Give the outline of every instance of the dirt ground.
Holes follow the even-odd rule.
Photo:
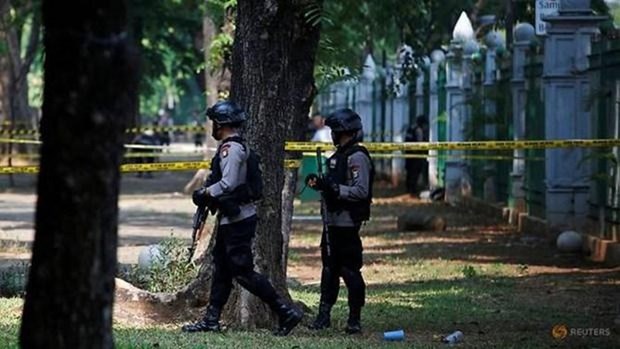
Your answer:
[[[166,173],[155,173],[152,178],[139,178],[134,174],[123,174],[120,204],[119,226],[119,245],[118,254],[119,262],[125,264],[136,264],[140,249],[147,245],[156,243],[169,236],[173,236],[189,240],[191,236],[191,220],[195,209],[189,197],[182,193],[183,187],[193,177],[193,172],[184,172]],[[35,190],[35,175],[14,176],[15,186],[9,189],[7,176],[0,177],[0,244],[18,246],[31,243],[34,236],[34,209],[36,201]],[[0,267],[29,259],[29,254],[19,248],[11,248],[8,252],[0,250]]]

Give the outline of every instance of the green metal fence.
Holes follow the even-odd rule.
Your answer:
[[[542,97],[542,57],[532,57],[532,61],[525,68],[527,96],[525,132],[525,138],[529,140],[545,139],[545,106]],[[546,190],[545,183],[545,161],[532,161],[526,160],[525,168],[526,166],[524,185],[527,209],[529,214],[540,218],[546,218],[546,213],[545,194]],[[545,157],[545,150],[535,149],[526,150],[526,158],[541,157]]]
[[[511,81],[512,77],[512,66],[509,61],[504,61],[500,68],[500,78],[497,83],[496,92],[498,96],[496,110],[497,120],[497,140],[513,140],[513,117]],[[497,201],[512,206],[512,176],[511,178],[512,165],[512,161],[500,161],[496,163],[496,179]],[[512,151],[496,152],[502,156],[512,157]]]
[[[590,100],[591,111],[593,118],[593,128],[594,136],[598,138],[619,138],[620,131],[620,41],[608,41],[604,39],[593,47],[593,51],[590,57],[590,68],[593,79]],[[589,201],[589,216],[600,223],[600,237],[618,240],[620,227],[620,169],[618,161],[620,156],[618,148],[607,148],[595,152],[591,162],[593,173],[593,179],[591,193]]]

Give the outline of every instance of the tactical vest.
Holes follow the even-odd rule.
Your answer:
[[[263,186],[262,177],[262,172],[260,169],[260,157],[254,151],[250,149],[250,153],[247,162],[246,182],[234,190],[234,195],[239,203],[247,203],[256,201],[261,199]],[[248,150],[243,139],[237,135],[226,139],[218,146],[216,154],[211,163],[211,172],[205,184],[207,187],[220,181],[223,175],[221,167],[221,160],[220,151],[222,146],[228,142],[236,142],[243,146],[244,150],[247,152]]]
[[[357,152],[362,152],[367,156],[370,161],[369,186],[367,199],[362,201],[348,201],[333,197],[327,197],[325,203],[329,212],[339,213],[343,211],[348,211],[351,217],[354,222],[360,222],[369,220],[370,216],[370,207],[372,202],[373,190],[373,185],[375,173],[374,166],[371,160],[369,152],[365,147],[356,144],[343,150],[339,149],[328,159],[327,168],[328,168],[327,175],[331,177],[335,182],[342,185],[346,185],[347,175],[349,169],[348,160],[350,156]]]

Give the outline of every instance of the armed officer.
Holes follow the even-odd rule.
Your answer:
[[[279,318],[279,327],[274,331],[274,335],[285,336],[302,320],[303,312],[287,302],[278,294],[265,276],[254,271],[253,256],[251,247],[257,224],[256,208],[254,201],[261,193],[253,193],[256,189],[260,190],[263,186],[253,183],[256,179],[251,167],[256,165],[254,155],[239,135],[239,130],[246,119],[246,113],[232,101],[220,101],[207,110],[207,115],[213,122],[213,137],[221,143],[212,161],[211,172],[204,186],[193,193],[193,200],[196,205],[208,207],[212,210],[217,207],[218,226],[215,246],[213,252],[215,270],[211,287],[209,304],[204,317],[196,323],[185,326],[181,329],[185,332],[220,331],[219,321],[221,312],[229,297],[234,279],[243,287],[269,305]]]
[[[369,219],[374,173],[374,169],[368,150],[357,143],[363,139],[362,121],[359,115],[350,109],[341,109],[328,116],[325,124],[331,128],[332,139],[338,150],[327,160],[328,168],[326,176],[311,174],[306,178],[306,184],[322,194],[323,205],[322,209],[324,228],[321,243],[322,267],[321,284],[321,295],[318,315],[310,328],[316,330],[328,328],[331,324],[330,312],[337,299],[339,288],[339,278],[342,277],[348,290],[349,315],[345,331],[350,334],[361,332],[361,310],[365,302],[365,283],[361,273],[362,263],[362,245],[359,233],[361,224]]]

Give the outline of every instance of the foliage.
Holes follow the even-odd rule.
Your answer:
[[[466,265],[462,267],[461,271],[464,277],[468,279],[474,278],[478,276],[478,273],[476,269],[471,265]]]
[[[233,36],[229,33],[225,32],[221,32],[216,35],[213,40],[211,44],[208,59],[207,66],[211,71],[215,71],[230,65],[231,58],[232,52],[233,40]]]
[[[155,259],[153,264],[148,268],[142,268],[138,266],[133,266],[121,273],[120,277],[137,286],[152,292],[174,292],[189,283],[189,281],[195,277],[198,271],[198,267],[192,263],[187,263],[187,244],[181,239],[171,237],[164,240],[160,243],[161,251],[161,258]]]
[[[366,53],[372,53],[377,60],[383,51],[387,52],[389,58],[394,58],[398,47],[403,43],[412,46],[417,53],[428,52],[434,48],[438,48],[449,40],[454,24],[461,11],[472,7],[475,1],[452,0],[441,2],[430,0],[418,1],[414,3],[392,0],[345,0],[336,2],[326,2],[323,16],[325,20],[321,21],[322,27],[322,36],[319,54],[319,64],[326,65],[333,65],[360,66]]]
[[[142,79],[141,86],[141,112],[150,115],[155,115],[158,110],[169,104],[177,104],[180,98],[190,92],[186,86],[186,80],[196,79],[198,70],[203,66],[203,57],[199,49],[200,45],[197,41],[200,37],[202,28],[202,17],[205,10],[204,1],[194,0],[156,1],[138,0],[128,2],[129,7],[128,12],[131,36],[139,47],[142,59],[141,66]]]
[[[12,265],[5,269],[0,271],[0,297],[22,297],[25,295],[27,279],[28,281],[29,264],[24,262],[16,265]]]
[[[476,18],[490,13],[496,16],[494,27],[501,31],[506,28],[508,16],[505,0],[448,0],[444,1],[422,0],[413,2],[393,0],[344,0],[326,2],[320,12],[317,4],[306,9],[306,16],[309,23],[322,26],[321,40],[318,57],[318,73],[329,69],[325,67],[360,67],[366,54],[372,54],[377,62],[386,54],[389,61],[396,58],[398,48],[403,44],[411,45],[417,60],[421,56],[428,55],[432,50],[442,48],[450,42],[454,26],[461,12],[466,11],[473,21],[474,28],[480,29]],[[513,18],[515,22],[534,22],[534,3],[530,1],[513,1]],[[592,6],[600,14],[607,14],[609,9],[603,0],[594,0]],[[485,34],[485,29],[477,32],[479,39]],[[408,75],[409,80],[415,76]]]
[[[141,113],[153,116],[169,102],[176,104],[181,98],[198,93],[194,87],[197,83],[187,84],[192,80],[200,80],[199,71],[204,68],[204,58],[201,51],[202,42],[200,42],[203,16],[206,10],[215,17],[222,16],[222,11],[217,9],[233,6],[236,0],[183,0],[161,1],[137,0],[128,2],[128,15],[130,36],[134,39],[136,46],[140,48],[142,78],[140,88]],[[6,25],[18,29],[18,33],[22,40],[22,52],[26,50],[25,43],[30,31],[33,15],[40,10],[40,0],[31,1],[11,1],[11,8],[6,17]],[[42,102],[44,46],[40,44],[28,76],[30,106],[40,107]],[[6,43],[0,43],[0,54],[6,51]],[[198,105],[196,109],[201,110],[204,106]]]
[[[346,81],[353,82],[357,81],[359,74],[359,70],[353,70],[353,72],[348,68],[344,66],[336,66],[320,65],[315,68],[315,75],[316,83],[318,90],[322,90],[328,87],[332,84],[339,81]]]
[[[220,27],[224,26],[227,20],[227,15],[234,11],[237,4],[237,0],[206,0],[206,14],[214,23],[216,27]]]
[[[31,38],[31,33],[33,29],[33,24],[36,16],[37,24],[40,17],[41,5],[41,0],[23,0],[19,1],[9,1],[7,5],[9,10],[0,17],[0,32],[4,31],[7,32],[11,31],[15,33],[19,41],[20,56],[22,60],[21,64],[26,64],[18,69],[25,69],[19,73],[26,74],[29,95],[28,98],[29,104],[34,107],[39,108],[42,103],[42,84],[43,66],[42,61],[43,49],[40,38],[40,32],[36,36]],[[0,40],[0,55],[4,55],[9,53],[9,45],[5,42]],[[34,26],[40,31],[40,24]],[[32,55],[32,62],[27,58]],[[0,37],[7,37],[1,34]],[[32,44],[32,48],[28,46]],[[37,39],[31,42],[35,38]]]

